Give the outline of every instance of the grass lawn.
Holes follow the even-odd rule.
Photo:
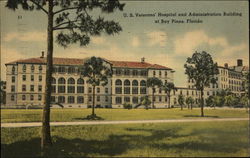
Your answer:
[[[192,110],[184,109],[183,111],[176,109],[152,109],[148,110],[142,109],[134,109],[130,110],[124,109],[96,109],[96,114],[101,117],[105,120],[146,120],[164,119],[187,118],[199,118],[200,114],[200,109],[196,108]],[[42,111],[41,109],[34,109],[36,110],[30,109],[1,109],[1,122],[37,122],[41,121]],[[91,114],[91,109],[51,109],[51,121],[82,121],[87,115]],[[245,109],[205,109],[204,111],[206,117],[219,118],[242,117],[249,117],[249,116]]]
[[[197,157],[207,156],[211,157],[222,156],[226,157],[249,156],[249,136],[248,121],[241,121],[239,122],[211,122],[179,123],[136,124],[118,125],[97,125],[53,127],[51,128],[52,132],[53,146],[49,151],[48,157],[83,157],[87,156],[92,157],[104,156],[109,157],[113,156],[138,157],[142,156],[145,157],[162,156],[181,157],[185,156],[192,157]],[[33,127],[31,128],[1,128],[1,157],[37,157],[40,153],[40,127]]]

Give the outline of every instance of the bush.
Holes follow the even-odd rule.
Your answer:
[[[127,110],[132,109],[132,105],[127,103],[124,103],[123,106],[124,109],[129,109]]]

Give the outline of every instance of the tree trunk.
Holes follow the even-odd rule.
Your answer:
[[[156,89],[152,88],[153,91],[152,96],[152,108],[155,108],[154,103],[154,94],[155,90]]]
[[[170,101],[170,93],[168,96],[169,101],[168,99],[169,104],[169,108],[171,108]]]
[[[191,111],[192,109],[193,103],[192,105],[191,103]]]
[[[45,95],[45,104],[43,110],[42,123],[41,147],[42,151],[52,145],[50,130],[50,110],[51,90],[51,80],[52,76],[53,60],[53,0],[49,0],[48,17],[47,39],[47,57],[46,72],[46,76]]]
[[[183,105],[181,103],[181,110],[183,110]]]
[[[201,117],[204,117],[204,112],[203,108],[204,104],[203,95],[203,88],[201,91]]]
[[[95,86],[93,86],[93,96],[92,100],[93,98],[92,103],[92,116],[96,115],[95,114],[94,110],[95,108]]]

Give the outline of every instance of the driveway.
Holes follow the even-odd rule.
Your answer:
[[[91,121],[73,122],[51,122],[50,125],[53,126],[60,126],[79,125],[96,125],[115,124],[128,124],[147,123],[167,123],[186,122],[207,122],[230,121],[245,121],[250,119],[248,118],[194,118],[192,119],[174,119],[156,120],[142,120],[116,121]],[[1,123],[1,128],[6,128],[25,127],[38,127],[42,125],[42,123],[40,122],[25,122],[23,123]]]

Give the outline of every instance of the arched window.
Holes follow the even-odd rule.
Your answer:
[[[145,80],[141,80],[140,82],[140,86],[146,86],[146,81]]]
[[[59,78],[58,80],[58,84],[65,84],[65,79],[63,78]]]
[[[122,85],[122,81],[119,79],[117,79],[115,83],[115,85]]]
[[[80,77],[77,81],[77,84],[84,84],[84,80],[81,78]]]
[[[125,80],[124,83],[125,86],[130,86],[130,81],[129,80]]]
[[[132,86],[138,86],[138,81],[137,80],[133,80],[132,82]]]
[[[75,84],[75,80],[73,78],[69,78],[68,80],[68,84]]]
[[[52,79],[52,84],[56,84],[56,80],[53,76]]]

